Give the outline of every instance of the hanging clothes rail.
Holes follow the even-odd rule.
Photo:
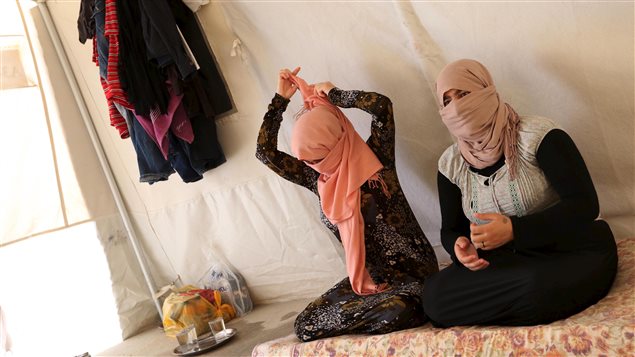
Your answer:
[[[83,120],[97,154],[100,164],[105,175],[110,189],[113,195],[119,213],[123,222],[134,251],[136,258],[144,276],[150,295],[153,300],[158,313],[162,322],[163,318],[162,309],[157,298],[154,297],[157,290],[152,278],[148,269],[147,264],[142,248],[138,242],[137,237],[124,202],[103,149],[101,142],[97,134],[94,126],[75,77],[60,39],[59,34],[53,22],[45,0],[33,0],[36,1],[44,22],[46,29],[52,40],[55,50],[62,65],[63,70],[71,88],[73,95],[78,106]]]

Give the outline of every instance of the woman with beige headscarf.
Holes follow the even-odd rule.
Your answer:
[[[292,72],[285,69],[279,73],[278,90],[270,105],[260,129],[256,157],[283,178],[306,188],[316,194],[320,202],[322,221],[343,244],[347,276],[308,306],[295,320],[295,332],[299,339],[305,341],[351,333],[385,333],[418,326],[427,321],[422,309],[423,280],[438,270],[435,254],[419,225],[400,187],[395,166],[395,128],[391,101],[379,93],[340,90],[328,82],[310,85],[297,76],[298,68]],[[301,92],[304,102],[304,109],[294,124],[291,140],[292,156],[277,149],[277,139],[283,113],[296,90]],[[356,107],[372,115],[371,136],[365,143],[339,107]]]
[[[595,189],[582,157],[570,137],[550,119],[534,116],[519,116],[510,105],[501,100],[488,70],[479,62],[465,59],[450,63],[439,74],[436,87],[441,119],[456,140],[439,158],[438,187],[442,218],[441,241],[454,263],[426,281],[424,296],[424,311],[436,326],[446,327],[458,325],[528,325],[548,323],[580,312],[606,295],[615,277],[617,262],[616,248],[612,233],[607,223],[598,219],[599,205]]]

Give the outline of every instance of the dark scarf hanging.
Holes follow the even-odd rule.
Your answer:
[[[162,67],[172,63],[178,68],[180,80],[186,92],[184,100],[190,116],[197,116],[202,114],[211,119],[217,115],[229,111],[233,108],[230,96],[219,70],[216,65],[211,48],[208,46],[206,38],[194,14],[181,0],[138,0],[141,16],[141,21],[148,54],[152,61]],[[179,29],[200,68],[197,70],[194,64],[187,54],[180,35]]]
[[[95,34],[95,23],[93,15],[94,13],[95,0],[81,0],[79,14],[77,23],[78,27],[79,40],[83,45],[87,39],[92,39]]]
[[[152,109],[158,108],[162,113],[166,113],[169,96],[166,84],[166,79],[157,66],[148,60],[142,26],[139,20],[140,13],[138,0],[117,0],[117,9],[119,29],[120,52],[119,57],[119,75],[122,87],[127,94],[129,101],[134,107],[136,113],[140,115],[149,115]]]
[[[233,106],[231,99],[223,78],[216,64],[213,52],[199,23],[197,18],[182,0],[165,0],[169,5],[175,20],[194,55],[200,67],[198,78],[192,78],[191,86],[193,86],[201,98],[203,105],[202,110],[206,113],[208,117],[221,114],[232,110]],[[211,105],[210,109],[205,108]]]

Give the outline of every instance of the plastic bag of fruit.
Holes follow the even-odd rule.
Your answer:
[[[182,330],[191,325],[195,326],[196,332],[199,336],[210,331],[208,322],[219,316],[223,316],[224,320],[228,321],[235,317],[236,313],[233,307],[229,304],[223,303],[220,292],[209,289],[201,289],[192,285],[188,285],[181,288],[175,289],[165,300],[162,307],[164,332],[167,336],[174,337]]]

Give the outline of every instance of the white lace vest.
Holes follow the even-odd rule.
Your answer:
[[[559,198],[539,167],[535,155],[540,144],[545,135],[551,130],[557,128],[556,124],[549,119],[535,116],[522,116],[519,127],[518,155],[516,179],[512,181],[509,176],[508,167],[506,163],[489,177],[482,176],[469,170],[469,166],[461,155],[457,144],[450,146],[442,155],[438,163],[439,171],[453,183],[460,188],[462,195],[462,204],[465,215],[471,221],[478,224],[484,223],[474,218],[473,213],[499,213],[509,216],[523,216],[541,211],[558,202]]]

